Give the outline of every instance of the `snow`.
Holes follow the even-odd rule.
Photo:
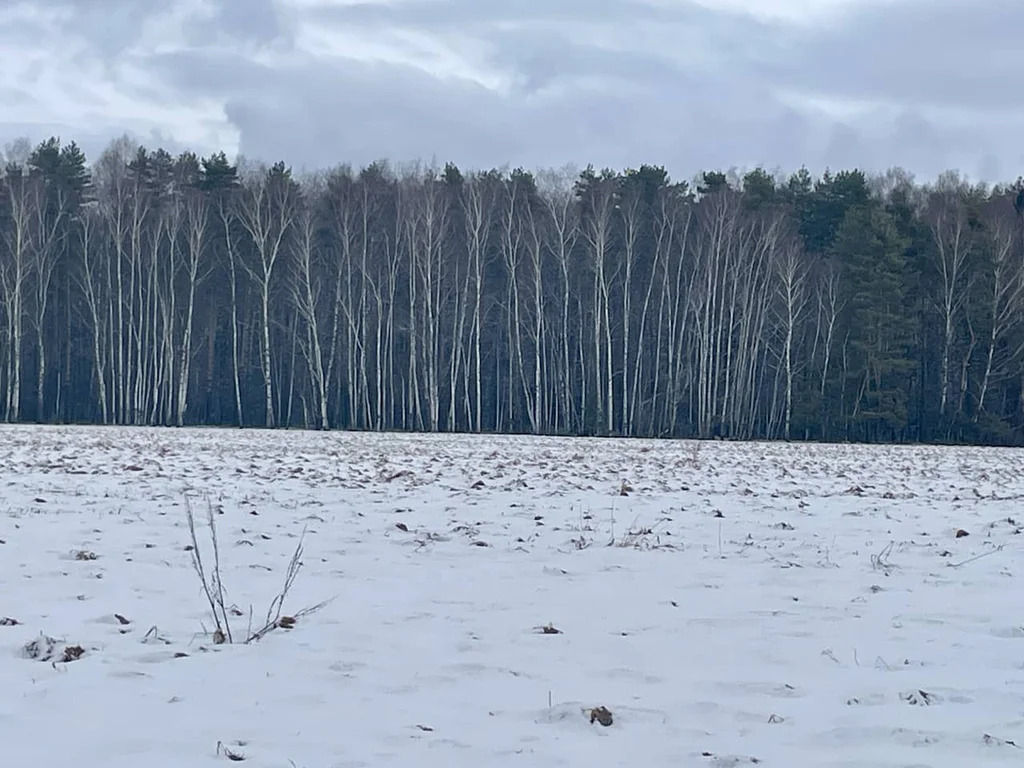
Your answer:
[[[979,766],[1024,764],[1024,600],[1021,596],[1024,452],[1009,450],[242,431],[15,426],[1,428],[0,616],[18,620],[0,628],[0,746],[6,765],[174,768],[231,764],[274,767],[621,766]],[[246,613],[232,625],[237,636],[261,620],[305,528],[303,566],[283,608],[286,616],[328,599],[329,604],[252,644],[213,645],[209,611],[191,560],[185,497],[197,512],[199,541],[208,557],[207,503],[215,512],[227,599]],[[602,705],[613,713],[612,726],[590,723],[589,711]],[[78,645],[85,654],[65,664],[63,649]]]

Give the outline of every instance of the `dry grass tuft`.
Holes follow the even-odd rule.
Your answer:
[[[220,552],[213,505],[207,502],[207,521],[212,554],[212,562],[204,561],[196,529],[195,516],[191,503],[186,496],[186,511],[191,541],[191,545],[185,549],[191,553],[193,568],[200,580],[214,623],[212,638],[214,645],[235,643],[230,618],[245,615],[236,606],[227,606],[221,569]],[[252,624],[252,611],[250,607],[249,624],[243,643],[248,644],[259,640],[276,628],[291,629],[299,618],[312,614],[327,605],[329,600],[303,609],[290,616],[282,616],[284,603],[301,569],[306,529],[303,530],[286,570],[283,586],[271,601],[262,626],[254,630]]]

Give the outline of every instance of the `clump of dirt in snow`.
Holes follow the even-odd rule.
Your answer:
[[[613,716],[611,711],[604,706],[600,706],[590,710],[590,722],[592,725],[595,721],[603,726],[608,727],[613,724]]]
[[[60,641],[41,633],[40,637],[26,644],[22,650],[25,658],[43,662],[54,662],[69,663],[81,659],[85,654],[85,649],[79,645],[63,645]]]

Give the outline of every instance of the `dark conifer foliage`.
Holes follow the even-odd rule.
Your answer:
[[[987,189],[949,173],[924,186],[897,169],[875,178],[856,169],[778,178],[759,167],[741,176],[709,169],[687,184],[654,164],[621,171],[588,167],[576,176],[550,171],[414,167],[399,171],[382,162],[360,169],[341,166],[300,179],[284,164],[238,169],[225,154],[176,156],[118,139],[91,166],[77,145],[53,138],[6,164],[0,177],[0,417],[8,421],[511,432],[562,434],[1021,444],[1024,432],[1024,181]]]

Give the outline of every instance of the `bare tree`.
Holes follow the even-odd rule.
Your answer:
[[[317,427],[327,430],[330,426],[328,408],[328,375],[322,340],[322,329],[320,319],[322,313],[321,284],[318,280],[316,230],[318,223],[312,206],[307,202],[296,214],[296,244],[294,265],[290,288],[293,302],[305,327],[305,333],[300,342],[309,373],[317,416]]]
[[[579,323],[570,314],[574,307],[573,282],[570,274],[573,268],[572,258],[580,235],[579,226],[579,210],[575,203],[569,169],[561,172],[550,172],[541,176],[541,202],[547,212],[547,225],[544,229],[548,238],[548,248],[557,269],[559,302],[559,315],[556,331],[560,344],[558,379],[559,392],[555,402],[560,402],[560,419],[556,419],[557,429],[569,432],[579,426],[579,420],[576,412],[575,379],[576,362],[572,352],[572,334],[579,331]]]
[[[594,355],[592,367],[601,430],[606,434],[613,434],[615,421],[613,349],[610,310],[612,286],[616,271],[613,259],[614,236],[613,217],[615,206],[615,177],[608,172],[599,177],[590,174],[581,193],[584,213],[581,226],[583,239],[587,246],[587,259],[593,278],[590,310],[592,326],[591,342]]]
[[[797,337],[810,301],[810,292],[808,288],[809,265],[799,248],[791,242],[783,247],[780,257],[775,261],[775,291],[777,299],[777,311],[782,337],[781,364],[785,380],[785,397],[783,435],[787,440],[791,437],[793,406],[794,378],[800,364],[794,355]]]
[[[209,197],[197,189],[185,189],[179,198],[184,214],[185,244],[182,250],[176,249],[175,271],[184,275],[186,294],[182,334],[180,344],[176,393],[176,423],[182,427],[188,410],[196,295],[199,285],[212,273],[212,267],[208,261],[208,252],[210,241],[209,229],[211,217]]]
[[[7,335],[10,341],[7,359],[7,386],[4,407],[6,421],[19,421],[21,414],[21,380],[24,333],[25,298],[31,271],[31,225],[35,209],[39,202],[33,193],[31,180],[21,168],[9,166],[4,180],[8,225],[3,234],[6,247],[6,258],[0,262],[0,284],[6,309]]]
[[[1019,362],[1024,351],[1024,343],[1014,343],[1010,340],[1024,319],[1024,252],[1013,210],[1007,211],[1005,201],[996,204],[988,219],[991,232],[991,255],[986,273],[982,278],[986,289],[985,318],[988,328],[984,354],[984,368],[978,388],[977,402],[973,418],[976,424],[985,411],[990,390],[995,382],[1005,380],[1009,375],[1013,365]]]
[[[448,228],[449,200],[431,168],[418,180],[406,224],[409,262],[410,318],[410,363],[411,415],[417,424],[435,432],[440,427],[440,398],[443,315],[447,284],[445,242]],[[426,399],[426,408],[422,408],[422,399]]]
[[[974,240],[968,222],[966,198],[971,192],[960,179],[946,175],[940,179],[939,187],[929,200],[928,221],[935,248],[934,265],[938,278],[938,291],[934,300],[939,312],[942,326],[942,342],[939,405],[939,414],[947,416],[951,376],[951,365],[958,324],[968,299],[973,277],[969,266],[974,248]]]
[[[242,265],[258,291],[261,344],[260,360],[264,384],[266,427],[273,427],[276,422],[275,416],[272,359],[270,306],[276,271],[286,250],[296,214],[299,194],[289,172],[281,163],[264,172],[254,175],[245,181],[236,217],[250,237],[251,257],[243,260]]]
[[[472,297],[466,301],[472,303],[471,322],[469,333],[472,357],[472,395],[468,394],[470,389],[467,385],[467,399],[471,397],[472,403],[467,409],[471,415],[471,429],[478,432],[483,429],[483,384],[484,376],[482,364],[483,300],[486,288],[484,278],[496,206],[493,178],[485,174],[475,174],[466,181],[462,202],[465,237],[469,266],[467,273],[467,282],[471,282]],[[470,369],[468,365],[466,369],[468,376]]]
[[[832,359],[838,331],[838,321],[845,304],[840,298],[840,273],[831,263],[826,262],[818,272],[816,286],[815,351],[819,345],[821,349],[821,358],[818,381],[818,393],[821,411],[821,430],[823,435],[828,432],[826,394],[829,379],[832,369]]]
[[[85,300],[86,313],[91,330],[94,377],[97,389],[101,421],[105,424],[110,422],[111,416],[108,393],[111,389],[108,379],[107,335],[110,328],[106,318],[109,301],[105,294],[109,284],[105,277],[106,267],[102,236],[105,219],[97,204],[85,205],[77,219],[75,231],[78,241],[78,251],[81,261],[75,275]]]
[[[48,367],[47,339],[48,331],[46,325],[54,273],[60,256],[64,249],[70,209],[69,193],[52,180],[48,181],[37,177],[32,185],[34,199],[32,208],[33,230],[32,264],[34,295],[31,318],[35,338],[37,359],[36,382],[36,419],[42,421],[45,417],[44,389]]]

